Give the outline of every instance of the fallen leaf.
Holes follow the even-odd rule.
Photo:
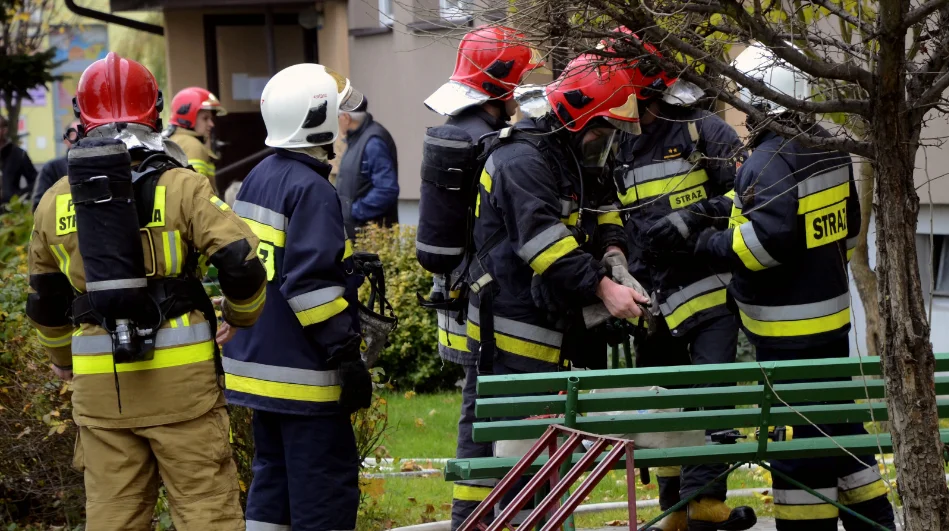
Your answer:
[[[421,418],[416,418],[415,420],[415,424],[417,428],[420,428],[424,426],[425,424],[424,420]]]
[[[409,391],[404,394],[404,398],[408,400],[410,400],[416,396],[416,392],[414,391]]]
[[[435,507],[431,504],[426,504],[424,512],[426,513],[424,514],[433,514],[435,511]]]
[[[609,527],[615,527],[628,526],[628,521],[622,520],[612,520],[604,523],[604,525],[608,526]]]
[[[436,409],[433,409],[429,411],[428,415],[430,416],[434,416],[436,413],[437,412]]]
[[[31,429],[28,427],[27,426],[21,433],[17,435],[16,439],[19,439],[31,433]]]
[[[406,472],[421,471],[422,467],[418,465],[415,461],[410,460],[401,464],[400,469],[401,472]]]
[[[417,499],[414,497],[408,497],[407,500],[410,504],[415,504],[417,503]]]
[[[383,495],[385,491],[385,480],[382,478],[373,478],[369,479],[360,480],[360,491],[373,499],[376,499]]]
[[[444,510],[451,510],[452,506],[451,503],[447,503],[447,502],[441,504],[441,508]]]

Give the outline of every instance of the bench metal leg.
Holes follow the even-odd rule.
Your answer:
[[[711,481],[685,498],[682,499],[677,503],[651,520],[647,522],[642,526],[638,528],[638,531],[642,531],[650,527],[669,514],[676,512],[687,505],[691,501],[699,496],[713,484],[717,481],[728,476],[731,472],[747,463],[741,462],[735,464],[720,474]],[[632,529],[633,522],[629,523]]]
[[[784,480],[798,488],[804,490],[825,502],[834,506],[840,510],[844,511],[876,529],[883,531],[890,531],[890,529],[856,512],[835,500],[832,500],[816,490],[809,487],[781,472],[773,468],[765,462],[761,462],[760,465],[771,473],[780,477]]]

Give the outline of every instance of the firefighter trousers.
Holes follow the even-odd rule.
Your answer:
[[[471,458],[492,457],[493,451],[491,443],[475,443],[472,438],[472,425],[475,420],[475,402],[477,398],[477,392],[476,387],[478,370],[477,366],[464,366],[465,378],[462,394],[461,414],[458,425],[458,433],[456,453],[457,458]],[[492,487],[496,484],[496,480],[467,480],[454,483],[452,504],[451,525],[452,530],[457,530],[479,504],[490,494]]]
[[[86,494],[87,529],[99,531],[150,531],[161,482],[166,487],[171,513],[176,529],[183,531],[239,531],[245,529],[239,498],[238,477],[229,442],[229,422],[226,409],[222,406],[214,408],[196,419],[166,425],[123,429],[108,429],[80,426],[73,463],[83,471]]]
[[[672,336],[663,319],[656,319],[656,330],[647,338],[637,338],[635,345],[637,367],[655,367],[731,363],[736,362],[738,321],[732,314],[707,320],[695,326],[680,338]],[[664,511],[676,504],[681,498],[686,497],[711,482],[728,468],[725,464],[659,467],[655,470],[659,491],[660,506]],[[725,501],[727,488],[726,477],[714,482],[700,497],[708,497]]]
[[[252,469],[254,474],[247,501],[247,531],[291,531],[307,531],[351,531],[355,528],[359,499],[358,473],[359,465],[355,438],[349,416],[340,414],[325,416],[309,416],[277,413],[255,410],[252,419],[255,450]]]
[[[803,459],[776,460],[771,462],[771,466],[792,478],[870,519],[891,529],[895,529],[893,509],[887,498],[887,488],[882,479],[876,459],[872,454],[855,458],[850,456]],[[868,530],[872,528],[844,511],[839,511],[836,507],[774,475],[773,480],[774,512],[778,531],[836,531],[838,516],[847,531]],[[816,360],[849,356],[849,339],[845,336],[820,347],[796,350],[756,348],[758,362],[810,359]],[[792,426],[794,439],[825,436],[820,431],[832,436],[867,434],[862,424],[826,424],[818,425],[804,424]],[[841,379],[827,379],[819,381],[841,381]],[[813,364],[819,370],[819,360]],[[779,383],[795,383],[792,381],[783,381]],[[825,404],[838,402],[819,402]]]

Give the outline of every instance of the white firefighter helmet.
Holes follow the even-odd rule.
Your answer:
[[[753,43],[738,55],[731,65],[737,70],[750,77],[761,80],[772,89],[797,99],[808,99],[811,95],[811,85],[807,78],[801,71],[775,56],[772,51],[758,43]],[[786,108],[774,102],[753,94],[746,87],[740,86],[739,96],[742,100],[755,106],[764,108],[768,114],[779,114],[785,112]]]
[[[261,99],[261,112],[268,134],[264,144],[277,148],[301,148],[332,144],[338,136],[339,130],[337,117],[339,112],[349,112],[355,110],[363,100],[363,95],[352,87],[348,79],[322,65],[309,63],[291,66],[279,72],[270,79],[264,88]]]

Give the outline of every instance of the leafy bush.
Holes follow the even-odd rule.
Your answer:
[[[421,392],[455,388],[455,383],[464,375],[458,364],[444,363],[437,354],[437,323],[435,313],[419,306],[416,294],[428,295],[432,286],[432,275],[421,268],[416,259],[415,240],[415,226],[397,225],[387,229],[370,224],[359,234],[355,247],[359,250],[378,254],[383,263],[386,277],[387,295],[399,320],[397,328],[389,338],[390,344],[383,352],[377,365],[382,367],[396,388],[411,389]],[[369,285],[361,287],[360,300],[367,300]]]

